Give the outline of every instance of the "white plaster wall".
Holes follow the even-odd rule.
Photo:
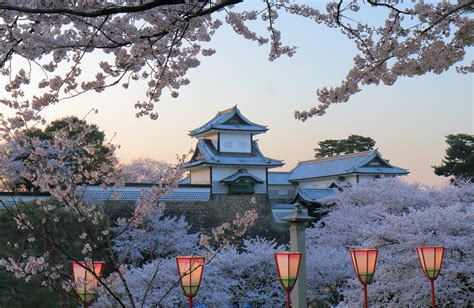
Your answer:
[[[190,173],[191,179],[190,183],[193,184],[210,184],[210,174],[209,167],[204,167],[206,168],[195,169],[191,170]]]
[[[261,167],[260,168],[256,167],[248,167],[250,168],[246,168],[248,172],[256,176],[265,182],[266,180],[266,169]]]
[[[246,153],[251,153],[251,133],[225,133],[220,133],[220,151],[223,152]]]
[[[337,177],[329,177],[331,178],[315,179],[306,180],[298,182],[299,185],[297,186],[304,188],[326,188],[336,181],[337,179]]]
[[[299,187],[306,188],[327,188],[332,184],[338,180],[339,176],[334,176],[336,177],[330,177],[315,179],[306,180],[298,182],[299,186]],[[347,175],[343,177],[345,177],[346,181],[353,185],[357,183],[357,180],[356,175]]]
[[[369,175],[359,175],[359,182],[363,182],[372,181],[377,179],[376,176],[378,175],[371,174],[373,175],[367,174]],[[385,175],[381,174],[380,177],[396,177],[393,175]]]

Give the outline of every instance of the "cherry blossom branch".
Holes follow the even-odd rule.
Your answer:
[[[422,31],[421,30],[421,35],[424,35],[434,27],[451,15],[460,10],[465,9],[465,8],[474,6],[474,0],[470,0],[464,4],[454,8],[454,9],[451,10],[442,15],[439,19],[434,22],[429,26]]]

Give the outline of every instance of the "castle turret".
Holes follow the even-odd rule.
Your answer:
[[[238,107],[234,107],[217,113],[215,117],[203,125],[191,131],[189,135],[199,140],[191,160],[184,164],[184,168],[190,171],[189,181],[190,185],[211,185],[211,193],[217,194],[238,193],[247,194],[268,192],[268,185],[267,181],[269,168],[279,167],[283,165],[282,161],[265,157],[260,151],[257,143],[252,136],[267,132],[267,127],[252,122],[242,115]]]

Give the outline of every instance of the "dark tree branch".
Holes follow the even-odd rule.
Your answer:
[[[343,24],[341,20],[341,16],[343,17],[345,16],[340,13],[342,12],[341,7],[343,0],[340,0],[338,4],[336,15],[336,23],[341,27],[358,39],[361,44],[365,49],[366,52],[373,62],[375,59],[370,51],[369,47],[361,36],[355,31],[350,27]]]
[[[84,17],[97,17],[116,14],[131,13],[141,12],[152,9],[158,7],[168,5],[172,5],[183,4],[187,1],[183,0],[155,0],[141,5],[131,6],[119,6],[100,9],[93,11],[81,11],[81,6],[76,9],[70,8],[31,8],[20,6],[10,5],[4,4],[0,5],[0,10],[13,11],[32,14],[67,14]]]
[[[411,15],[412,15],[412,13],[408,11],[404,11],[399,9],[394,6],[384,2],[379,2],[376,0],[367,0],[367,2],[373,6],[381,6],[386,7],[394,11],[395,11],[400,14]]]
[[[186,4],[187,0],[154,0],[141,5],[131,6],[124,6],[108,7],[91,11],[84,11],[82,7],[74,8],[32,8],[20,6],[4,4],[0,4],[0,10],[10,11],[14,11],[31,14],[66,14],[84,17],[96,17],[119,14],[144,12],[151,9],[163,6],[171,5]],[[236,4],[244,0],[225,0],[218,4],[214,5],[207,9],[200,10],[194,17],[210,14],[220,9],[233,4]],[[205,4],[212,4],[209,0],[201,1]]]

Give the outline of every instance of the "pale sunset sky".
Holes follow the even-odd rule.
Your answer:
[[[156,107],[160,117],[156,122],[146,118],[135,118],[134,102],[145,97],[143,85],[132,85],[127,91],[120,87],[109,89],[100,94],[88,94],[47,109],[45,115],[48,120],[69,115],[84,116],[90,108],[98,108],[100,113],[88,117],[88,121],[97,124],[110,138],[116,133],[113,142],[121,145],[118,156],[126,162],[143,156],[174,163],[176,154],[184,154],[194,147],[196,141],[187,135],[189,131],[199,126],[213,117],[217,112],[237,104],[242,113],[252,121],[269,126],[269,132],[257,136],[261,150],[268,157],[284,160],[286,164],[281,170],[290,170],[301,160],[311,159],[318,141],[342,138],[355,134],[372,137],[383,156],[393,164],[411,170],[407,180],[428,185],[442,184],[447,179],[434,175],[431,165],[440,163],[445,153],[445,135],[452,133],[464,133],[473,134],[474,119],[473,100],[473,76],[457,74],[454,68],[441,75],[430,74],[420,77],[399,79],[391,88],[384,85],[363,87],[363,91],[352,97],[348,103],[331,106],[326,115],[303,122],[294,119],[294,111],[308,109],[317,103],[315,92],[318,87],[339,85],[352,65],[352,58],[357,53],[353,42],[348,40],[339,32],[300,18],[282,15],[276,25],[282,30],[283,42],[300,47],[292,59],[284,56],[272,63],[267,60],[268,46],[260,46],[235,35],[227,24],[222,26],[208,46],[215,48],[217,53],[210,57],[201,57],[202,64],[188,74],[191,84],[181,89],[179,98],[173,99],[166,93]],[[466,58],[466,64],[474,59],[472,49]],[[96,67],[88,66],[92,71]]]

